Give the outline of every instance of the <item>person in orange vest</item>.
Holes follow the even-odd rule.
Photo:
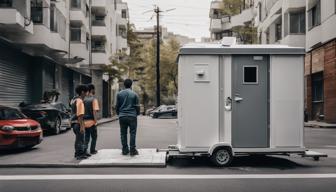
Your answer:
[[[87,85],[89,94],[84,98],[85,112],[84,118],[85,128],[85,139],[86,145],[85,143],[86,148],[85,150],[87,155],[90,155],[87,151],[90,141],[90,154],[96,154],[97,152],[96,148],[97,136],[97,125],[98,117],[99,105],[97,98],[95,96],[95,86],[92,84]]]
[[[84,121],[83,116],[84,118],[85,108],[84,103],[83,101],[86,96],[88,92],[87,86],[83,85],[78,85],[75,90],[76,94],[77,94],[72,100],[70,104],[71,104],[72,113],[71,116],[71,126],[76,137],[75,138],[75,158],[78,160],[86,159],[88,157],[85,152],[85,130]]]

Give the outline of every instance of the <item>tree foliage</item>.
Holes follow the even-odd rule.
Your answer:
[[[117,78],[121,80],[125,77],[130,78],[136,81],[134,89],[139,93],[141,102],[145,107],[154,105],[156,96],[156,44],[154,40],[141,41],[134,32],[134,26],[130,24],[128,26],[127,36],[128,44],[130,48],[130,53],[120,52],[116,54],[110,59],[112,65],[107,66],[105,70],[110,76],[113,79]],[[176,39],[172,38],[165,42],[162,41],[160,48],[161,49],[160,56],[161,59],[160,64],[160,71],[161,99],[164,104],[171,104],[175,103],[177,92],[177,67],[176,60],[180,46],[180,45]]]

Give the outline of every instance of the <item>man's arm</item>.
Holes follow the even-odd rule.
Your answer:
[[[76,114],[78,118],[78,121],[80,125],[80,132],[83,134],[85,131],[84,117],[84,113],[85,109],[84,110],[84,105],[83,101],[78,99],[76,103],[77,109],[77,114]]]
[[[116,110],[117,115],[119,115],[119,112],[121,103],[119,93],[117,95]]]
[[[97,113],[100,109],[99,108],[99,104],[97,99],[94,99],[93,102],[93,114],[95,123],[99,122],[98,121],[98,117]]]

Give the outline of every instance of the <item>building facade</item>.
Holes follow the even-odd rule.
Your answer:
[[[244,10],[239,14],[228,17],[220,14],[224,6],[222,0],[212,2],[210,9],[210,21],[211,19],[210,29],[212,40],[218,40],[225,36],[235,36],[235,34],[231,33],[232,27],[241,24],[232,17],[245,17],[245,20],[251,20],[253,26],[257,28],[257,42],[263,44],[282,44],[299,47],[305,47],[307,52],[305,60],[305,109],[309,120],[319,120],[331,123],[336,123],[336,49],[336,0],[259,0],[249,1],[249,3],[254,5],[246,10],[251,10],[252,15],[244,16]],[[242,1],[243,5],[247,1]]]
[[[0,104],[12,106],[18,106],[20,102],[31,103],[37,103],[42,99],[44,91],[57,90],[60,94],[60,101],[67,105],[74,94],[74,87],[81,83],[92,83],[96,85],[97,95],[105,112],[104,116],[108,115],[109,106],[103,105],[108,97],[109,86],[103,77],[103,67],[110,64],[109,58],[120,49],[127,48],[127,39],[125,44],[117,44],[117,24],[125,21],[117,16],[119,12],[118,8],[120,4],[128,13],[127,6],[121,0],[12,0],[0,0],[0,84],[3,88],[0,94]]]

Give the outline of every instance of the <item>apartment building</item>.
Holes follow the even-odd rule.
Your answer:
[[[54,90],[61,92],[60,101],[67,104],[74,95],[74,88],[77,84],[93,82],[96,86],[97,94],[103,108],[104,116],[108,115],[108,111],[111,107],[107,105],[110,87],[103,77],[103,67],[110,64],[109,58],[120,49],[127,48],[127,44],[117,44],[117,24],[125,21],[117,18],[118,6],[122,4],[124,10],[128,11],[124,3],[120,0],[22,0],[0,0],[0,85],[3,89],[0,93],[0,104],[13,106],[17,106],[20,102],[35,103],[41,100],[45,91]]]
[[[306,48],[307,53],[305,60],[306,100],[306,108],[309,118],[312,119],[322,120],[331,123],[336,123],[336,0],[307,0],[306,3]]]

